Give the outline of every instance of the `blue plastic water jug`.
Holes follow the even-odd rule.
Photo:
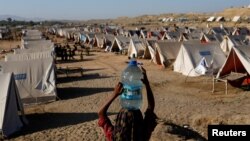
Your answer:
[[[122,73],[121,77],[121,81],[123,84],[123,92],[120,97],[120,101],[121,105],[123,108],[132,109],[140,109],[142,104],[142,88],[143,84],[141,80],[143,76],[141,71],[137,64],[137,61],[134,59],[136,58],[132,58],[125,70]]]

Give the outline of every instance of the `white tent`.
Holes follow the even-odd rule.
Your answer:
[[[36,35],[32,36],[28,36],[22,37],[22,41],[21,39],[22,42],[26,41],[30,41],[41,40],[42,38],[42,36],[40,35]]]
[[[54,101],[56,98],[55,72],[54,71],[55,66],[53,60],[52,56],[51,58],[45,58],[26,60],[12,61],[0,62],[1,69],[0,72],[6,73],[11,72],[13,72],[15,76],[16,83],[23,103],[27,104],[32,103],[39,103],[43,102]]]
[[[238,46],[245,45],[245,43],[243,41],[245,40],[245,36],[235,35],[228,35],[227,37],[226,35],[220,45],[223,51],[227,54],[228,54],[232,47],[236,47]]]
[[[19,113],[21,114],[25,113],[23,112],[23,108],[19,95],[15,82],[13,74],[9,73],[3,73],[5,74],[0,74],[0,83],[1,81],[0,90],[0,130],[5,137],[7,137],[11,135],[20,129],[24,124],[24,119],[21,118],[23,118],[22,116],[24,115],[19,115]]]
[[[42,39],[42,33],[38,30],[25,30],[24,33],[24,37],[22,37],[22,42],[25,41],[29,41],[38,40]]]
[[[122,36],[116,36],[111,46],[110,51],[113,52],[118,52],[126,50],[128,50],[128,47],[130,42],[130,38]]]
[[[112,34],[105,34],[104,37],[104,48],[111,48],[112,44],[115,39],[115,36]]]
[[[220,34],[210,34],[202,33],[200,40],[202,42],[214,42],[212,41],[220,42],[224,39],[223,38]]]
[[[146,41],[142,39],[136,38],[132,38],[131,40],[130,38],[130,43],[128,49],[128,56],[132,58],[134,53],[135,55],[135,57],[139,57],[143,58],[147,59],[145,58],[150,58],[150,54],[149,50],[146,45]]]
[[[7,54],[5,57],[5,61],[14,61],[25,60],[38,59],[49,58],[53,58],[53,52],[51,51],[44,51],[42,52],[27,53],[17,54]]]
[[[206,59],[205,60],[209,70],[207,71],[213,71],[211,72],[216,73],[223,64],[226,59],[226,57],[221,49],[219,45],[219,43],[204,43],[193,41],[191,42],[187,41],[189,42],[184,42],[181,46],[175,62],[174,63],[174,71],[177,72],[184,74],[182,75],[193,76],[199,76],[203,74],[197,73],[195,68],[199,66],[202,60]]]
[[[235,22],[241,21],[240,20],[241,17],[240,16],[236,16],[234,17],[233,17],[232,21]]]
[[[220,16],[218,17],[217,17],[215,21],[217,21],[215,22],[225,21],[224,17]]]
[[[44,51],[42,52],[27,53],[17,54],[9,54],[5,55],[5,61],[14,61],[25,60],[38,59],[49,58],[53,58],[53,52],[49,51]]]
[[[50,48],[40,47],[34,47],[36,48],[22,49],[14,49],[14,54],[30,53],[41,52],[46,52],[47,51],[54,52],[54,48]]]
[[[178,54],[181,44],[181,42],[162,41],[157,41],[156,46],[156,51],[154,60],[153,60],[155,64],[162,65],[164,67],[165,67],[174,60],[175,60]]]
[[[173,41],[179,41],[181,37],[181,33],[177,31],[172,31],[170,32],[165,32],[161,39],[161,40],[165,40],[165,39]]]
[[[110,47],[109,51],[112,52],[119,52],[123,50],[122,45],[121,47],[121,42],[115,37],[114,41],[113,41],[111,46]]]
[[[147,43],[146,41],[147,45],[147,47],[149,51],[151,58],[150,56],[151,60],[152,61],[154,62],[155,60],[155,45],[157,41],[158,40],[147,39]]]
[[[101,34],[95,34],[95,38],[93,39],[95,39],[94,46],[95,47],[103,48],[104,46],[104,34],[100,33]]]
[[[213,16],[211,18],[210,16],[207,20],[208,22],[212,22],[215,21],[216,18]]]
[[[85,43],[92,45],[93,45],[95,36],[95,33],[93,32],[88,32],[90,33],[86,33],[86,39]]]
[[[40,35],[41,37],[42,33],[38,30],[32,30],[26,29],[25,32],[25,36],[36,36]]]

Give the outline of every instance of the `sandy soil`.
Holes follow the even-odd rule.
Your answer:
[[[4,56],[5,54],[10,52],[12,48],[13,49],[15,48],[19,45],[20,47],[21,42],[19,41],[12,41],[4,40],[0,40],[0,59],[4,58]],[[3,50],[7,51],[5,53],[1,51]]]
[[[97,52],[91,52],[91,56],[85,56],[83,61],[78,60],[67,62],[58,62],[57,67],[80,67],[84,68],[84,73],[82,77],[79,72],[72,72],[67,78],[65,74],[59,74],[57,82],[58,97],[58,101],[49,103],[25,107],[25,111],[29,124],[9,140],[17,141],[46,140],[65,140],[104,141],[105,139],[101,128],[97,127],[97,111],[106,101],[112,92],[116,84],[120,79],[120,75],[122,71],[126,66],[128,60],[126,56],[111,53]],[[171,69],[163,69],[148,60],[137,60],[143,63],[144,68],[146,68],[152,89],[155,97],[156,103],[155,112],[159,118],[158,124],[153,133],[151,139],[152,141],[181,140],[207,140],[207,124],[250,124],[250,114],[249,110],[250,106],[249,92],[234,88],[229,87],[228,95],[225,95],[224,84],[216,83],[217,91],[211,94],[212,86],[211,77],[188,78],[172,71]],[[116,100],[111,106],[109,110],[110,116],[114,121],[115,115],[120,110],[119,100]],[[144,99],[142,111],[144,111],[146,106],[146,96]]]

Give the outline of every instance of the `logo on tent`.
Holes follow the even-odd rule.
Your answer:
[[[201,51],[199,52],[201,56],[210,56],[211,54],[211,52],[209,51]]]
[[[27,78],[27,74],[25,73],[21,74],[18,74],[14,75],[15,80],[25,80]]]

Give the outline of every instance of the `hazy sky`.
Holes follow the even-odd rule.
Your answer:
[[[179,12],[177,13],[194,12],[214,12],[221,11],[225,8],[233,6],[241,6],[250,4],[250,0],[0,0],[0,15],[12,15],[19,16],[27,18],[32,18],[37,17],[47,19],[78,19],[78,20],[114,18],[122,16],[127,16],[131,17],[136,16],[147,14],[153,14],[172,13]]]

